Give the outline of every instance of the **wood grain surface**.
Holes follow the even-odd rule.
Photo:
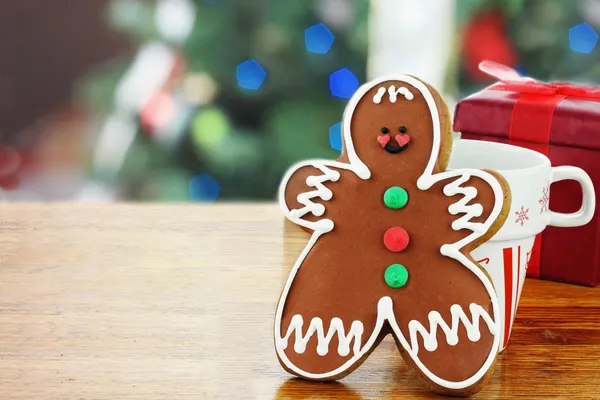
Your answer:
[[[166,205],[78,205],[0,204],[0,399],[120,399],[131,400],[228,398],[235,399],[432,398],[413,371],[409,371],[388,337],[359,369],[337,384],[316,384],[293,379],[280,368],[273,347],[272,329],[275,304],[289,269],[309,236],[283,220],[275,204]],[[501,355],[492,380],[475,399],[600,398],[600,290],[544,281],[527,280],[508,350]]]

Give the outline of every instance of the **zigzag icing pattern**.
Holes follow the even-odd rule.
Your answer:
[[[327,334],[325,334],[322,320],[315,316],[311,321],[305,336],[302,337],[303,317],[298,314],[293,316],[285,336],[278,341],[281,348],[286,350],[290,336],[295,332],[294,352],[301,354],[305,352],[307,344],[315,332],[317,336],[317,354],[323,356],[328,353],[330,341],[337,332],[338,339],[338,354],[342,356],[346,356],[350,354],[350,344],[354,339],[353,351],[356,355],[360,350],[362,335],[365,329],[361,321],[353,321],[347,335],[345,332],[343,321],[337,317],[332,318]]]
[[[411,320],[408,325],[410,344],[408,350],[413,356],[417,356],[419,350],[418,335],[423,338],[424,346],[427,351],[434,351],[438,348],[437,336],[438,328],[444,332],[447,344],[454,346],[458,344],[458,331],[461,323],[465,327],[468,339],[472,342],[476,342],[481,338],[480,323],[481,318],[485,322],[490,332],[494,335],[496,334],[496,325],[488,313],[480,306],[474,303],[469,306],[472,320],[468,317],[460,305],[455,304],[450,307],[452,318],[450,326],[444,319],[438,311],[431,311],[428,316],[429,324],[429,330],[420,322],[416,320]],[[338,337],[338,355],[345,356],[350,355],[350,344],[354,339],[353,353],[358,355],[361,351],[361,342],[364,326],[361,321],[353,321],[348,332],[345,331],[343,321],[337,317],[332,318],[326,335],[322,320],[317,317],[313,317],[306,333],[303,337],[303,317],[298,314],[293,316],[287,330],[286,335],[278,340],[278,346],[285,350],[288,345],[289,338],[295,333],[294,351],[299,354],[305,353],[308,342],[316,332],[317,340],[317,354],[323,356],[328,353],[331,340],[336,333]],[[391,311],[391,299],[385,297],[379,312],[381,321],[395,319]]]
[[[315,163],[313,166],[319,169],[324,174],[319,176],[308,176],[306,179],[306,184],[310,187],[314,187],[316,190],[299,194],[297,197],[298,202],[305,206],[303,208],[299,209],[290,210],[290,216],[293,218],[302,218],[306,213],[310,212],[316,216],[322,216],[325,211],[325,207],[321,204],[315,203],[311,200],[317,197],[327,201],[331,199],[333,195],[332,191],[322,184],[327,181],[337,181],[340,177],[340,173],[327,167],[324,165]]]
[[[468,338],[472,343],[477,341],[481,338],[480,327],[480,319],[483,319],[492,335],[496,335],[496,325],[488,313],[480,306],[474,303],[469,306],[472,318],[472,322],[468,317],[460,305],[455,304],[450,307],[452,318],[450,327],[443,319],[438,311],[431,311],[428,316],[430,326],[429,331],[418,321],[414,320],[410,321],[408,326],[409,330],[411,347],[409,351],[414,355],[418,354],[419,347],[418,342],[418,334],[423,338],[424,346],[427,351],[434,351],[438,348],[437,335],[438,326],[445,334],[446,340],[449,345],[454,346],[458,344],[458,332],[460,325],[460,321],[465,326]]]
[[[452,223],[452,228],[455,230],[468,229],[474,232],[483,233],[487,230],[483,223],[476,223],[470,222],[471,218],[481,216],[483,211],[481,204],[467,204],[477,196],[477,190],[473,187],[461,187],[461,185],[468,181],[471,177],[471,175],[466,173],[444,187],[443,192],[446,196],[453,196],[459,194],[465,196],[455,203],[449,206],[448,210],[452,216],[460,213],[464,213],[464,215]]]

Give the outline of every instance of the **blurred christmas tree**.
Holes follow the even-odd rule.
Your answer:
[[[341,148],[339,123],[346,101],[365,78],[368,33],[367,26],[369,0],[320,0],[294,1],[272,0],[111,0],[106,17],[114,28],[128,33],[137,51],[131,59],[118,61],[94,77],[86,79],[81,93],[91,101],[94,109],[104,112],[107,117],[92,144],[93,154],[90,173],[94,180],[117,190],[116,198],[140,200],[172,200],[273,199],[282,173],[295,161],[312,157],[335,158]],[[477,70],[479,61],[490,59],[516,68],[524,74],[543,80],[566,80],[600,82],[600,52],[595,51],[600,27],[600,0],[457,0],[455,4],[458,30],[453,66],[447,74],[445,93],[465,96],[489,84],[490,80]],[[410,56],[429,60],[426,48]],[[431,8],[433,3],[414,0],[415,7]]]
[[[462,0],[458,2],[458,16],[461,29],[460,42],[461,48],[459,66],[455,75],[461,95],[467,95],[490,83],[490,78],[478,71],[477,66],[482,59],[489,59],[514,67],[524,75],[547,81],[570,81],[594,83],[600,83],[600,52],[594,50],[599,37],[594,29],[600,29],[600,1],[596,0]]]
[[[114,28],[128,32],[139,50],[131,60],[116,62],[100,74],[86,78],[81,94],[92,101],[92,107],[108,115],[93,144],[91,174],[94,180],[118,189],[118,198],[142,200],[187,200],[210,201],[216,199],[273,199],[283,172],[295,161],[310,157],[335,158],[339,152],[339,129],[336,124],[341,118],[346,101],[365,76],[367,37],[366,27],[368,0],[283,1],[279,0],[156,0],[113,0],[107,11],[108,19]]]

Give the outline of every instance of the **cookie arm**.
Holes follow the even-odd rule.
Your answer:
[[[470,203],[482,205],[482,212],[480,216],[471,218],[471,222],[480,223],[484,226],[489,226],[483,234],[473,241],[470,247],[471,251],[494,236],[504,224],[508,216],[510,210],[511,200],[510,192],[508,184],[502,176],[494,171],[484,170],[483,172],[491,176],[492,179],[498,182],[500,188],[490,185],[489,181],[478,176],[472,176],[465,185],[471,186],[477,190],[477,195]],[[495,215],[494,210],[496,206],[499,211],[498,215]],[[495,203],[500,201],[500,204]]]
[[[337,163],[314,161],[306,161],[296,165],[286,172],[279,189],[279,203],[286,217],[306,230],[330,231],[333,227],[333,222],[325,218],[326,210],[325,203],[333,197],[333,193],[326,184],[339,180],[340,174],[334,167],[339,167]]]
[[[448,211],[457,218],[452,223],[452,229],[461,233],[461,239],[448,246],[452,247],[456,250],[463,248],[472,250],[491,238],[501,227],[506,219],[510,206],[510,193],[508,185],[502,176],[492,171],[467,169],[463,170],[454,170],[436,174],[432,176],[432,186],[442,185],[443,194],[449,198],[449,204]]]

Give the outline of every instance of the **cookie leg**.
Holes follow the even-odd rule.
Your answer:
[[[454,395],[477,392],[490,375],[498,350],[500,332],[495,319],[498,305],[491,283],[479,269],[473,265],[473,272],[453,259],[444,259],[444,268],[454,269],[452,282],[430,282],[435,289],[427,302],[427,307],[411,307],[406,298],[390,300],[390,305],[393,309],[394,318],[389,321],[405,359],[416,368],[434,390],[441,393]]]
[[[307,379],[323,381],[341,379],[360,365],[379,341],[378,335],[384,322],[377,323],[377,302],[370,302],[360,285],[362,280],[335,262],[338,257],[325,245],[321,247],[316,246],[299,266],[293,269],[284,288],[277,308],[275,324],[275,344],[278,357],[282,365],[288,372]]]

